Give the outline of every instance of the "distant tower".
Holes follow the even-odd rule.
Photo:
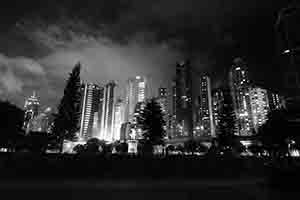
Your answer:
[[[244,61],[240,58],[236,58],[234,61],[233,65],[230,72],[230,84],[233,101],[235,111],[237,120],[237,133],[234,133],[240,136],[247,136],[252,135],[253,131],[253,125],[251,108],[250,95],[250,85],[248,77],[248,73],[246,65]]]
[[[210,136],[215,137],[215,130],[213,120],[213,113],[212,102],[211,87],[210,78],[207,76],[202,76],[200,79],[200,95],[199,102],[198,119],[199,121],[197,122],[200,127],[201,128],[196,128],[199,130],[195,130],[195,134],[198,136]]]
[[[40,104],[39,100],[36,95],[36,92],[34,91],[32,96],[29,97],[25,102],[24,108],[25,112],[23,127],[23,129],[27,131],[28,133],[28,127],[30,120],[31,120],[37,116],[39,111]]]
[[[283,107],[283,102],[281,101],[283,101],[282,97],[278,94],[270,91],[268,91],[268,101],[270,110],[272,111],[280,109]]]
[[[160,105],[162,110],[163,116],[165,123],[165,129],[167,133],[167,135],[169,135],[170,129],[170,121],[169,117],[170,115],[168,109],[168,97],[167,88],[161,87],[158,90],[158,96],[157,101]]]
[[[113,81],[112,81],[107,84],[106,85],[104,91],[104,95],[102,109],[101,123],[101,127],[100,132],[101,130],[100,139],[102,139],[108,141],[112,141],[113,139],[113,134],[114,128],[113,124],[114,118],[114,100],[116,83]]]
[[[51,125],[51,124],[54,120],[53,112],[52,112],[51,108],[48,107],[45,111],[42,112],[38,115],[29,121],[29,123],[28,127],[29,131],[37,132],[41,132],[45,133],[48,132],[49,134],[49,129]]]
[[[172,105],[171,109],[170,122],[170,132],[168,136],[169,138],[173,138],[176,137],[176,130],[177,132],[176,127],[176,80],[173,80],[172,83],[172,88],[171,105]]]
[[[159,103],[161,107],[163,112],[166,114],[167,114],[168,110],[168,97],[167,88],[160,87],[158,90],[158,103]]]
[[[189,60],[185,62],[177,63],[176,68],[176,126],[175,137],[192,137],[193,131],[193,111],[192,88],[192,71]]]
[[[267,90],[257,87],[253,87],[255,88],[251,88],[250,92],[251,104],[251,108],[253,120],[253,123],[255,131],[258,132],[258,128],[262,125],[267,121],[267,116],[270,109],[269,106]]]
[[[120,140],[121,138],[121,129],[122,125],[124,122],[124,102],[120,98],[116,100],[114,111],[114,126],[113,137],[113,141]]]
[[[149,88],[148,83],[146,78],[141,76],[135,76],[137,77],[128,80],[127,84],[126,102],[126,106],[125,121],[131,121],[133,117],[137,103],[144,102],[148,96],[149,90],[148,92]]]
[[[99,110],[101,102],[101,100],[103,97],[103,88],[95,84],[89,83],[85,83],[87,84],[82,84],[81,91],[82,100],[81,101],[81,122],[79,136],[80,139],[87,140],[92,137],[97,137],[100,128],[99,125]]]

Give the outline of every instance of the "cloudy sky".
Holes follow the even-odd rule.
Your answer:
[[[243,0],[141,0],[87,0],[83,1],[67,0],[29,0],[25,1],[9,0],[1,5],[0,32],[0,97],[22,106],[25,98],[36,90],[43,104],[48,106],[55,106],[61,97],[66,78],[74,65],[79,61],[83,64],[82,79],[103,84],[109,80],[117,80],[121,88],[125,80],[136,75],[146,75],[151,77],[156,87],[170,84],[176,62],[187,58],[191,59],[195,72],[211,74],[215,86],[220,85],[234,57],[243,57],[249,64],[249,71],[254,81],[267,87],[276,87],[275,77],[279,77],[279,73],[273,70],[275,50],[274,26],[277,11],[288,4],[288,0]],[[264,75],[271,72],[273,78],[269,78]]]

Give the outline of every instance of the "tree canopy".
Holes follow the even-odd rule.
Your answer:
[[[144,108],[141,112],[137,120],[139,125],[141,125],[142,130],[142,134],[143,140],[147,141],[148,142],[152,145],[160,145],[164,143],[165,132],[164,125],[165,127],[165,122],[163,117],[163,113],[160,105],[154,98],[149,100],[146,104]]]
[[[81,96],[80,91],[80,76],[81,64],[79,63],[75,65],[75,66],[69,76],[66,86],[64,90],[64,94],[62,98],[58,107],[58,112],[54,121],[54,127],[53,131],[57,138],[60,143],[61,147],[64,139],[71,140],[76,140],[76,133],[79,129],[80,111],[80,100]]]

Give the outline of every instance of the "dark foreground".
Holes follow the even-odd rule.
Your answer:
[[[0,188],[1,196],[11,199],[67,199],[151,199],[155,200],[164,199],[178,199],[182,200],[189,199],[246,199],[268,199],[273,200],[290,198],[294,195],[299,195],[297,184],[293,186],[291,178],[298,181],[298,175],[294,173],[296,169],[288,171],[272,168],[262,159],[240,159],[229,157],[218,158],[214,157],[177,157],[161,158],[113,157],[85,156],[81,157],[64,155],[30,155],[0,154],[0,161]]]
[[[208,199],[212,200],[227,199],[239,199],[248,200],[261,199],[276,200],[293,197],[295,194],[299,195],[299,193],[293,192],[283,192],[268,188],[263,180],[256,179],[240,180],[219,180],[181,180],[141,181],[127,181],[123,180],[119,181],[92,181],[88,180],[56,181],[15,181],[0,183],[0,188],[1,196],[9,197],[9,199],[43,199],[47,200],[60,199],[115,199],[129,199],[134,200],[143,199],[150,200],[168,199],[179,200]]]

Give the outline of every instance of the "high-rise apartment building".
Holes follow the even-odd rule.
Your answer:
[[[212,102],[211,87],[210,78],[207,76],[202,76],[200,79],[200,89],[199,106],[197,116],[198,114],[197,121],[197,125],[194,131],[195,136],[215,136],[215,130],[213,120],[213,113]]]
[[[106,85],[104,89],[104,94],[102,106],[101,124],[100,133],[100,139],[106,140],[107,141],[111,141],[113,140],[114,128],[114,103],[115,91],[116,83],[113,81],[112,81],[107,84]]]
[[[253,123],[255,131],[257,132],[259,127],[264,124],[267,120],[267,116],[270,109],[269,108],[268,96],[267,91],[268,90],[257,87],[255,87],[250,89],[251,107],[252,115],[253,119]]]
[[[168,139],[169,137],[170,139],[176,136],[176,126],[177,128],[176,123],[176,80],[173,80],[172,83],[172,90],[171,88],[172,92],[171,103],[172,107],[171,105],[171,110],[169,119],[170,123],[170,132],[167,132]]]
[[[157,100],[160,105],[162,109],[163,113],[167,114],[168,112],[168,97],[167,88],[162,88],[162,87],[158,89],[158,96]]]
[[[220,89],[216,89],[212,91],[213,110],[213,114],[215,129],[217,135],[218,133],[218,128],[220,121],[220,113],[224,99],[222,90]]]
[[[102,101],[103,95],[103,88],[95,84],[90,83],[86,83],[81,85],[81,116],[80,125],[79,138],[83,140],[87,140],[92,137],[99,137],[100,126],[99,125],[99,117],[101,114],[99,112]]]
[[[136,104],[135,111],[133,117],[131,121],[131,130],[132,130],[130,134],[134,133],[133,135],[129,135],[129,138],[132,139],[142,139],[142,128],[138,122],[138,119],[141,114],[144,110],[146,103],[147,102],[139,102]]]
[[[168,105],[168,97],[167,88],[160,87],[158,90],[158,96],[157,101],[160,105],[162,110],[163,116],[165,123],[165,129],[168,133],[170,130],[170,123],[169,114],[170,116]],[[169,133],[166,134],[169,135]]]
[[[232,98],[230,90],[231,89],[225,86],[226,87],[219,88],[214,90],[213,93],[213,114],[215,129],[216,135],[220,134],[223,131],[221,127],[224,127],[224,125],[220,124],[225,122],[229,119],[227,118],[232,119],[231,115],[234,114]]]
[[[46,110],[42,112],[38,115],[29,121],[28,127],[29,131],[38,132],[40,132],[49,133],[49,129],[51,125],[54,121],[54,117],[51,108],[47,108]]]
[[[177,63],[176,68],[176,79],[175,77],[176,83],[176,128],[175,132],[174,137],[188,137],[192,136],[193,132],[193,110],[192,87],[192,71],[190,63],[187,61],[185,62]]]
[[[121,139],[121,129],[122,125],[124,122],[124,103],[121,98],[117,99],[115,103],[114,114],[114,126],[113,137],[113,141],[116,141]]]
[[[233,103],[236,115],[237,121],[237,132],[234,134],[241,136],[247,136],[252,135],[253,131],[253,121],[251,108],[250,91],[250,86],[246,64],[241,58],[236,58],[234,61],[233,65],[230,72],[230,84],[233,101]]]
[[[39,112],[40,103],[38,98],[34,90],[32,97],[31,95],[28,99],[26,99],[24,107],[25,113],[23,127],[23,129],[27,132],[29,131],[28,127],[30,120],[31,120],[37,116],[38,116]]]
[[[277,110],[283,107],[282,97],[278,94],[274,93],[270,91],[268,91],[268,97],[269,107],[271,111],[276,110]]]
[[[146,78],[141,76],[136,76],[135,78],[131,79],[129,79],[127,83],[126,94],[126,106],[125,117],[125,121],[130,121],[134,118],[133,117],[137,103],[144,102],[146,99],[148,95],[148,87],[149,89],[148,83]]]

